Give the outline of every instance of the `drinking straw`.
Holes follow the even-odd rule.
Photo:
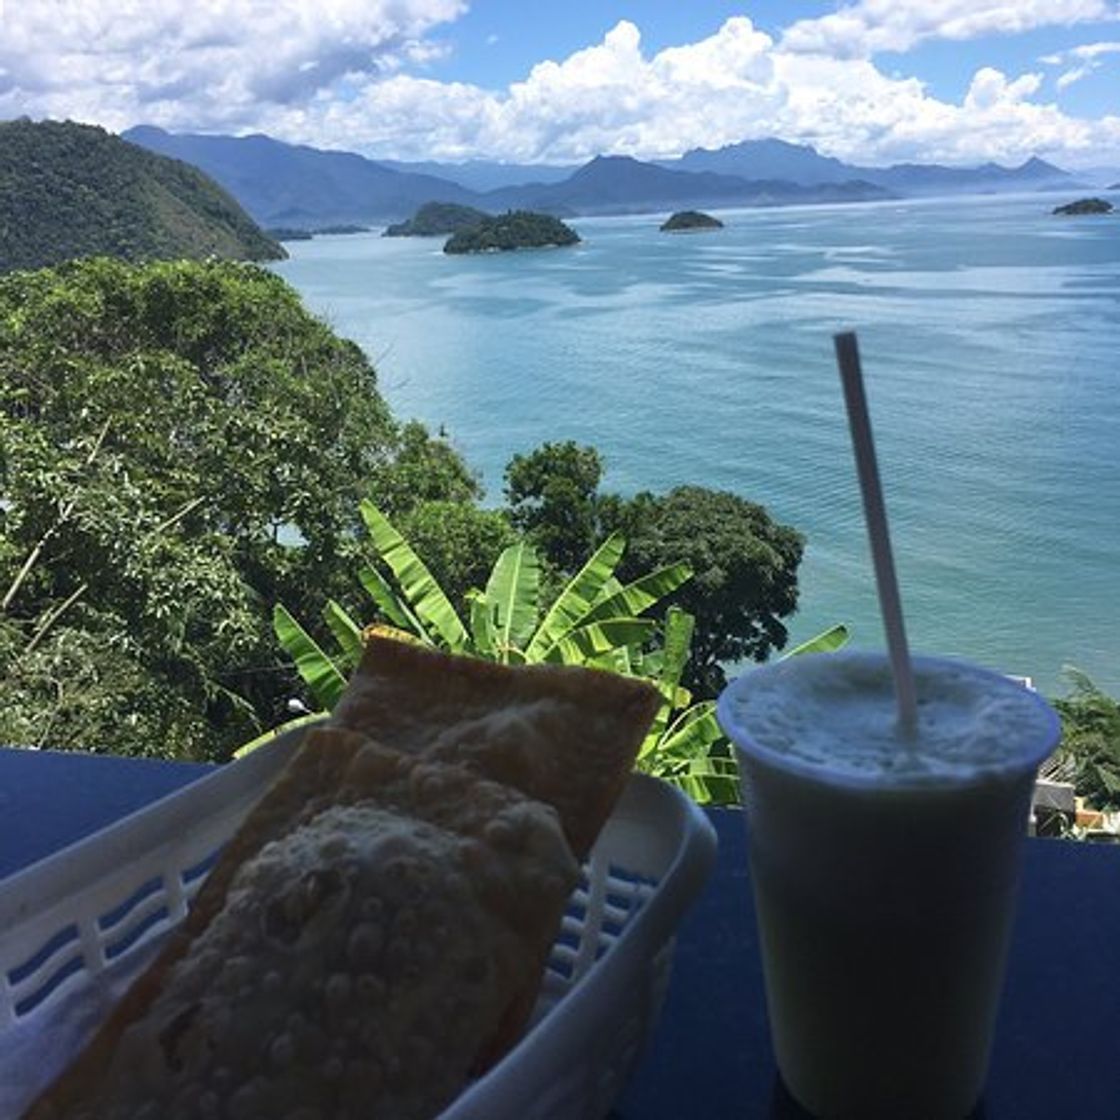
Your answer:
[[[866,399],[856,335],[853,331],[834,335],[834,342],[845,401],[870,544],[880,606],[886,635],[898,709],[898,724],[901,734],[910,738],[916,734],[917,724],[916,694],[889,534],[888,525]]]

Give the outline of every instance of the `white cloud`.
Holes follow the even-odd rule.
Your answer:
[[[23,0],[5,6],[0,37],[0,71],[6,72],[7,92],[0,83],[0,111],[9,116],[21,113],[93,119],[110,127],[123,127],[142,119],[170,125],[221,126],[250,123],[262,106],[303,104],[355,75],[367,80],[407,62],[422,61],[438,48],[423,38],[436,26],[458,17],[466,8],[465,0],[254,0]]]
[[[70,18],[51,35],[46,0],[30,0],[0,33],[0,118],[27,113],[92,121],[117,129],[143,121],[182,131],[263,132],[294,142],[360,151],[373,157],[462,159],[480,157],[522,162],[578,162],[600,153],[650,158],[769,136],[812,144],[824,153],[867,165],[912,160],[954,163],[1019,162],[1036,153],[1066,166],[1120,159],[1120,117],[1081,121],[1040,100],[1041,76],[980,68],[959,104],[936,99],[918,78],[887,76],[861,50],[807,51],[805,27],[777,41],[740,16],[699,40],[647,54],[637,25],[623,19],[594,44],[563,58],[542,61],[505,90],[433,80],[417,68],[442,46],[432,33],[464,10],[463,0],[321,0],[313,9],[303,0],[181,0],[84,0],[66,0]],[[1024,0],[1026,7],[928,0],[921,27],[911,0],[867,0],[812,23],[834,31],[846,19],[855,29],[845,42],[866,45],[874,17],[902,43],[926,27],[952,30],[1041,19],[1043,10],[1070,18],[1098,8],[1095,0]],[[1119,43],[1097,43],[1066,57],[1048,56],[1047,65],[1092,66],[1119,48]]]
[[[1086,66],[1079,66],[1066,71],[1059,75],[1055,82],[1056,86],[1059,90],[1064,89],[1085,77],[1091,72],[1091,68]]]
[[[1120,41],[1101,41],[1082,45],[1042,57],[1038,60],[1046,65],[1063,66],[1074,64],[1057,77],[1055,84],[1058,90],[1064,89],[1098,70],[1109,55],[1120,54]]]
[[[1049,26],[1068,26],[1085,22],[1118,18],[1111,0],[923,0],[862,0],[820,18],[797,21],[785,31],[780,46],[790,52],[817,53],[842,58],[867,58],[884,51],[903,52],[929,39],[968,40],[990,35],[1009,35]]]

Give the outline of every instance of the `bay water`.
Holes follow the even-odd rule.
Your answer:
[[[1032,195],[718,212],[725,229],[693,234],[661,234],[662,215],[572,219],[583,243],[571,249],[450,257],[439,239],[383,238],[377,232],[290,243],[291,259],[275,266],[317,314],[369,353],[393,412],[443,430],[484,480],[489,504],[500,504],[504,464],[547,440],[571,439],[598,447],[607,465],[603,490],[662,492],[682,482],[735,491],[806,534],[799,612],[789,622],[792,642],[843,621],[860,647],[882,647],[883,638],[832,343],[834,331],[855,329],[859,338],[911,644],[918,651],[963,656],[1006,672],[1030,676],[1050,696],[1068,690],[1062,666],[1074,665],[1120,696],[1120,216],[1058,218],[1050,210],[1072,196]]]

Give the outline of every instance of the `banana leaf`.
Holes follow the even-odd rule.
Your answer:
[[[653,620],[632,618],[613,618],[605,621],[590,623],[576,628],[561,636],[554,645],[544,651],[539,660],[544,662],[583,665],[618,648],[646,642],[656,631],[656,624]]]
[[[364,588],[391,623],[399,628],[427,637],[427,634],[422,624],[412,611],[404,604],[385,578],[371,565],[365,565],[359,570],[358,577]]]
[[[625,540],[618,534],[612,534],[595,552],[575,576],[569,581],[544,617],[526,650],[526,658],[530,661],[541,660],[543,652],[556,643],[561,636],[570,630],[587,614],[591,604],[612,575],[625,549]]]
[[[335,600],[329,598],[323,612],[323,617],[341,649],[343,664],[349,669],[356,667],[362,656],[362,643],[361,628]]]
[[[668,729],[658,748],[659,753],[665,758],[696,758],[706,755],[710,748],[725,738],[724,734],[716,718],[716,701],[702,701],[680,715]]]
[[[300,675],[307,685],[316,703],[326,711],[332,710],[346,684],[346,678],[331,659],[282,605],[276,604],[273,613],[273,628],[282,647],[293,659]]]
[[[679,707],[687,707],[691,699],[689,692],[680,686],[679,682],[690,653],[692,636],[695,628],[695,617],[674,605],[667,611],[657,674],[653,679],[661,692],[663,699],[640,751],[639,757],[646,755],[654,748],[666,731],[673,710]]]
[[[417,555],[400,534],[370,500],[366,499],[360,503],[360,511],[377,551],[393,573],[408,603],[419,619],[432,634],[441,638],[450,651],[463,651],[469,644],[469,635],[443,590]]]
[[[316,712],[302,715],[267,731],[233,751],[233,758],[241,758],[282,734],[303,726],[325,721],[329,717],[327,712]]]
[[[506,651],[514,649],[521,650],[530,639],[536,626],[540,580],[540,563],[535,551],[523,540],[504,549],[496,562],[489,578],[484,594],[495,619],[493,647],[500,661],[507,660]]]
[[[822,632],[784,653],[781,659],[808,653],[831,652],[841,648],[849,642],[849,632],[846,626],[842,624],[837,624]]]
[[[470,624],[474,650],[479,655],[488,658],[492,657],[495,643],[494,626],[491,604],[483,592],[473,590],[467,594],[470,611]]]
[[[692,578],[693,572],[687,563],[681,562],[657,570],[622,587],[612,594],[597,601],[580,622],[599,621],[618,616],[637,616]]]

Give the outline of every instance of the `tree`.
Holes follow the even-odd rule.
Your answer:
[[[714,697],[727,682],[722,664],[750,659],[761,661],[784,646],[788,636],[782,620],[797,609],[797,570],[803,553],[804,539],[793,529],[776,523],[763,507],[732,494],[695,486],[681,486],[660,497],[645,492],[629,500],[614,498],[603,501],[598,509],[605,529],[623,532],[631,546],[619,574],[622,579],[660,564],[669,556],[688,562],[695,578],[675,593],[670,602],[685,609],[696,621],[691,658],[683,678],[686,686],[699,697]]]
[[[572,573],[581,561],[606,534],[600,533],[598,489],[604,468],[599,453],[593,448],[567,441],[545,444],[528,454],[513,456],[505,471],[505,495],[511,524],[526,536],[551,565],[565,573]]]
[[[383,492],[394,511],[406,512],[418,472],[426,478],[425,498],[460,497],[477,485],[449,447],[417,426],[399,428],[377,390],[375,372],[357,346],[342,340],[304,310],[296,293],[274,274],[247,264],[178,262],[133,266],[110,260],[90,260],[0,278],[0,679],[6,692],[0,722],[2,741],[218,758],[280,716],[295,677],[274,648],[269,607],[281,598],[300,611],[330,595],[347,597],[357,546],[356,506],[363,495]]]

